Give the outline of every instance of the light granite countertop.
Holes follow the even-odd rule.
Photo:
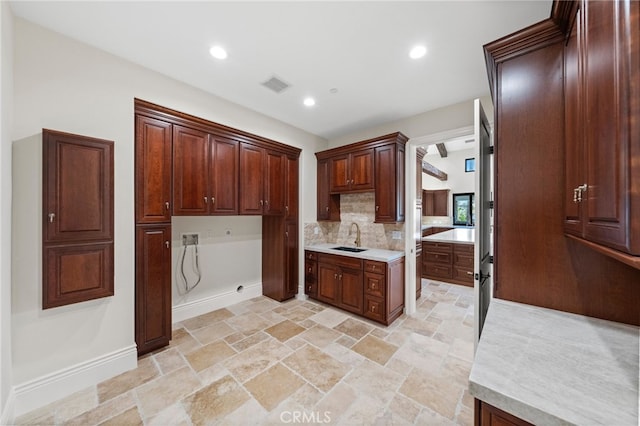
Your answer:
[[[344,256],[377,261],[388,262],[404,257],[404,252],[400,251],[388,250],[384,249],[361,247],[367,249],[365,251],[357,253],[333,249],[341,244],[321,243],[322,244],[309,245],[305,246],[305,250],[310,250],[318,252]]]
[[[496,299],[492,299],[469,379],[469,392],[476,398],[534,424],[547,425],[638,425],[638,404],[640,328],[633,326]]]
[[[427,236],[422,238],[422,241],[429,242],[457,243],[468,244],[474,244],[475,240],[475,230],[472,228],[455,228],[450,230]]]

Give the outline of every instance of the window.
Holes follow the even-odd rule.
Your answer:
[[[459,225],[474,226],[475,222],[474,199],[474,193],[458,193],[453,195],[453,225]]]
[[[475,170],[475,158],[469,158],[465,159],[465,172],[474,172]]]

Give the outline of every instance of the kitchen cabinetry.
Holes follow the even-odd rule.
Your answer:
[[[475,401],[476,407],[476,411],[475,415],[477,420],[476,424],[480,426],[532,426],[531,424],[521,419],[482,401],[477,400]]]
[[[474,254],[474,244],[451,243],[431,242],[423,241],[423,277],[458,284],[469,286],[473,286]]]
[[[640,216],[640,182],[632,177],[640,176],[640,132],[640,120],[636,120],[640,112],[640,65],[640,46],[632,41],[640,39],[640,6],[638,2],[613,1],[609,2],[588,1],[580,3],[576,10],[565,50],[565,119],[566,163],[565,232],[592,242],[635,256],[640,256],[640,225],[634,224],[632,218]]]
[[[136,225],[136,254],[135,258],[136,270],[136,288],[135,295],[136,310],[135,333],[138,353],[142,354],[167,345],[171,338],[171,226],[167,224],[158,224],[154,225]]]
[[[240,146],[240,214],[257,215],[280,215],[284,213],[284,184],[285,162],[286,156],[282,153],[269,150],[250,144],[242,142]]]
[[[238,162],[239,154],[237,141],[200,131],[176,125],[173,130],[173,188],[175,204],[173,214],[190,216],[214,214],[227,215],[238,214]]]
[[[42,135],[43,218],[42,223],[42,308],[46,309],[114,295],[114,265],[113,261],[114,245],[114,179],[113,142],[84,136],[44,129]]]
[[[455,228],[451,227],[430,227],[423,230],[422,231],[422,237],[427,236],[442,232],[443,232],[447,231]]]
[[[171,218],[172,198],[172,187],[171,183],[172,169],[172,124],[163,121],[143,116],[136,116],[135,173],[136,193],[141,195],[136,198],[135,212],[136,218],[136,223],[157,223],[170,222]]]
[[[321,253],[305,250],[305,292],[310,297],[384,324],[388,325],[401,315],[404,307],[404,257],[390,262],[383,262],[344,256]]]
[[[448,208],[449,190],[423,190],[422,201],[423,199],[423,216],[448,216]]]
[[[317,161],[318,220],[340,221],[340,193],[351,192],[375,191],[375,222],[392,223],[404,221],[405,214],[404,197],[405,177],[404,162],[407,137],[398,132],[316,153]]]
[[[394,143],[381,146],[375,148],[375,163],[376,167],[375,182],[375,223],[388,223],[403,222],[405,218],[404,202],[405,186],[405,149],[404,145]]]
[[[298,289],[298,161],[301,150],[176,111],[136,99],[135,104],[136,133],[135,137],[136,273],[136,340],[139,355],[168,344],[171,334],[171,215],[220,215],[255,214],[263,216],[263,248],[262,270],[263,294],[277,300],[283,300],[294,296]]]
[[[372,190],[374,186],[373,175],[374,177],[374,166],[373,149],[366,149],[335,156],[329,159],[330,181],[330,193],[358,192]]]

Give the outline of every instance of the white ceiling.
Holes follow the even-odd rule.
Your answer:
[[[15,15],[107,51],[241,105],[328,139],[365,128],[406,117],[487,94],[488,88],[482,45],[550,16],[551,0],[543,1],[473,1],[353,2],[241,2],[113,1],[99,2],[17,1],[10,3]],[[278,95],[260,84],[275,74],[292,86]],[[416,43],[425,43],[429,53],[419,60],[409,60],[408,51]],[[214,44],[222,44],[230,56],[224,62],[212,58],[207,51]],[[301,103],[305,96],[315,96],[317,104],[311,109]]]

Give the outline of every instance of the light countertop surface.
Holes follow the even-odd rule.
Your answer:
[[[333,248],[340,246],[340,244],[332,243],[334,244],[326,243],[310,245],[305,246],[305,250],[310,250],[318,252],[344,256],[377,261],[388,262],[404,257],[404,251],[398,251],[374,248],[361,247],[366,249],[366,251],[356,253],[345,251],[336,250]]]
[[[534,424],[555,425],[575,424],[582,425],[638,425],[639,345],[640,328],[633,326],[496,299],[492,299],[469,379],[469,391],[474,397]]]
[[[429,242],[457,243],[468,244],[474,244],[475,240],[475,230],[472,228],[455,228],[450,230],[427,236],[422,238],[422,241]]]

